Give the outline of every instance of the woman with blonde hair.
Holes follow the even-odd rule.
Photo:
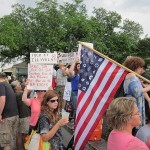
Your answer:
[[[37,131],[41,134],[43,141],[49,141],[51,146],[51,149],[54,150],[63,150],[63,147],[61,137],[62,137],[60,127],[67,124],[69,118],[61,118],[60,120],[60,116],[58,110],[59,110],[58,105],[59,101],[58,97],[59,98],[58,94],[54,91],[53,90],[49,90],[45,93],[44,98],[44,99],[42,103],[41,109],[41,113],[39,117],[38,123],[38,127]]]
[[[137,138],[132,135],[132,129],[135,127],[140,125],[141,123],[140,117],[141,115],[138,110],[138,107],[137,107],[135,98],[131,97],[119,97],[121,98],[114,99],[109,106],[106,116],[107,116],[107,120],[110,125],[113,129],[110,134],[108,139],[107,150],[149,150],[150,144],[150,137],[148,140],[146,144]]]

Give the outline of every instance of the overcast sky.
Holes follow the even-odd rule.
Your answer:
[[[150,16],[150,0],[83,0],[84,4],[86,4],[87,8],[87,9],[89,12],[89,13],[93,11],[93,7],[99,8],[102,7],[106,9],[106,10],[110,10],[115,11],[122,16],[123,19],[129,18],[128,19],[136,22],[142,25],[144,32],[143,38],[147,33],[149,37],[150,35],[150,20],[149,22]],[[19,3],[25,4],[27,6],[35,6],[35,1],[37,0],[0,0],[0,17],[1,17],[8,14],[12,12],[11,6],[12,4]],[[60,3],[65,2],[70,2],[73,0],[58,0],[56,1]]]
[[[149,37],[150,35],[150,20],[149,22],[150,16],[150,0],[83,0],[84,4],[86,4],[89,14],[93,11],[93,7],[99,8],[102,7],[107,10],[114,11],[115,11],[122,16],[123,19],[129,18],[128,19],[136,22],[142,25],[144,31],[143,38],[147,33]],[[0,0],[0,17],[7,15],[12,12],[11,5],[18,3],[24,4],[27,6],[29,6],[34,7],[37,0]],[[56,1],[62,4],[64,2],[70,2],[73,0],[58,0]],[[0,70],[1,72],[1,67]]]

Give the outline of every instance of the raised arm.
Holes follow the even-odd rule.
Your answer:
[[[30,106],[30,102],[31,103],[29,98],[26,96],[28,96],[28,92],[29,92],[27,88],[27,86],[25,86],[24,91],[22,97],[22,101],[28,106]]]
[[[2,116],[3,108],[4,110],[6,96],[0,96],[0,123],[3,123]]]
[[[71,78],[74,77],[74,69],[76,62],[75,60],[71,65],[68,71],[68,73]]]
[[[61,61],[58,65],[59,67],[62,71],[63,76],[67,76],[66,69],[66,68],[62,62]]]
[[[150,84],[146,86],[145,86],[142,91],[142,92],[146,92],[150,91]]]

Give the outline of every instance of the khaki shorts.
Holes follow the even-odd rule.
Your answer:
[[[4,123],[2,124],[0,124],[0,147],[2,147],[11,146],[14,150],[16,147],[16,138],[18,130],[18,124],[19,118],[18,116],[15,116],[11,117],[4,119]]]
[[[18,132],[19,133],[21,133],[28,134],[29,130],[29,121],[30,117],[26,117],[24,118],[19,118]]]

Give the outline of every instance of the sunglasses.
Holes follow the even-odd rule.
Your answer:
[[[46,90],[35,90],[35,92],[46,92]]]
[[[57,102],[58,102],[58,99],[52,100],[49,99],[48,101],[52,103]]]

